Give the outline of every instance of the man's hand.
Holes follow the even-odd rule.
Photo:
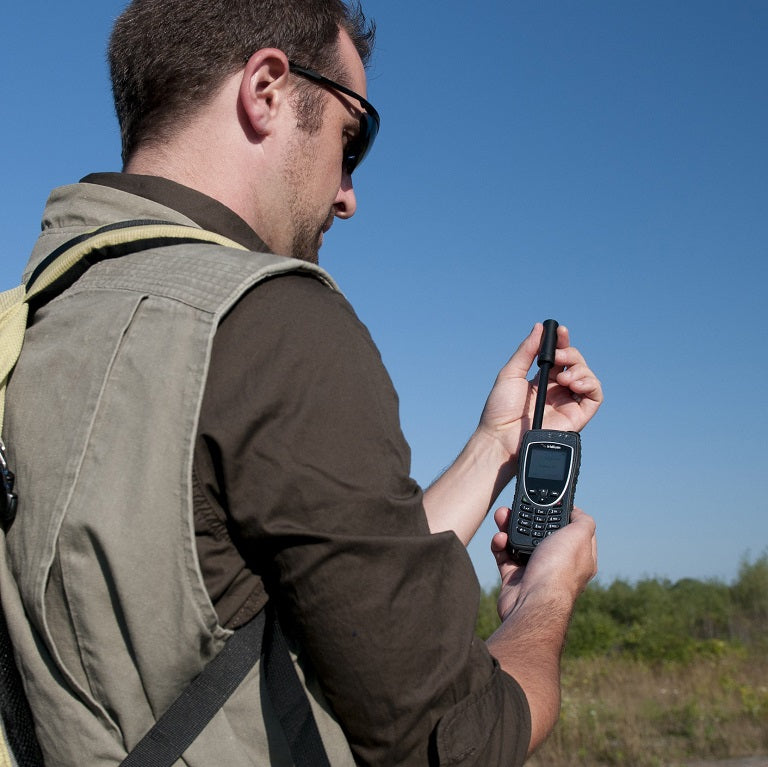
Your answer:
[[[524,433],[531,428],[539,379],[529,382],[526,377],[538,353],[544,325],[537,323],[498,376],[484,408],[478,427],[454,463],[424,494],[424,505],[430,529],[434,533],[452,529],[465,545],[469,542],[501,492],[515,475],[520,445]],[[571,431],[580,431],[597,411],[603,399],[600,382],[585,362],[580,352],[571,346],[567,328],[559,326],[555,362],[550,372],[543,424],[544,428]]]
[[[486,644],[505,671],[515,678],[526,694],[531,714],[532,734],[529,752],[533,751],[547,737],[557,720],[560,704],[560,657],[575,600],[598,570],[594,520],[579,509],[573,509],[570,524],[546,539],[538,546],[525,566],[515,565],[507,551],[507,529],[510,513],[508,507],[496,510],[495,520],[500,532],[494,536],[491,546],[503,582],[497,607],[503,623]]]
[[[501,576],[502,586],[497,607],[502,622],[507,618],[523,596],[542,588],[553,594],[557,593],[573,603],[597,572],[597,552],[594,520],[580,509],[574,508],[568,525],[547,538],[535,549],[527,564],[523,566],[515,563],[510,557],[507,547],[508,537],[506,532],[511,511],[503,506],[495,512],[494,519],[500,531],[492,538],[491,548]]]
[[[538,353],[543,332],[543,324],[537,323],[510,360],[500,372],[484,408],[478,429],[500,441],[508,454],[516,459],[524,432],[531,428],[537,389],[541,384],[537,377],[532,381],[527,380],[528,373]],[[603,400],[601,384],[578,350],[570,345],[569,333],[567,327],[559,326],[555,362],[547,382],[547,395],[543,423],[543,428],[567,431],[580,431],[596,413]]]

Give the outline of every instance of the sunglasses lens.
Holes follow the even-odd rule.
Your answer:
[[[371,115],[364,113],[360,119],[360,125],[359,132],[354,141],[348,146],[345,161],[345,168],[348,174],[351,174],[360,164],[369,152],[375,140],[378,130],[378,125],[375,119]]]
[[[366,125],[366,132],[364,144],[358,164],[359,164],[372,148],[377,136],[379,126],[377,121],[369,114],[365,113],[363,117]]]

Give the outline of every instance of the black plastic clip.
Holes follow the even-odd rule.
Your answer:
[[[14,491],[15,476],[8,465],[6,449],[4,444],[0,438],[0,478],[2,481],[2,491],[0,491],[0,522],[4,529],[8,529],[14,520],[16,515],[18,503],[18,495]]]

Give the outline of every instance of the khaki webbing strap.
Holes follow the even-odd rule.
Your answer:
[[[26,289],[23,284],[18,287],[0,294],[0,428],[3,422],[5,393],[9,376],[20,354],[27,320],[28,308],[25,302],[26,294]]]
[[[10,374],[19,358],[27,324],[29,302],[65,275],[90,254],[121,248],[121,253],[128,252],[166,245],[196,242],[204,242],[247,251],[244,246],[216,233],[194,227],[160,222],[121,222],[120,224],[101,227],[71,240],[52,254],[55,258],[43,262],[33,274],[28,284],[0,293],[0,434],[3,421],[6,388]]]
[[[0,767],[12,767],[12,763],[11,758],[9,754],[3,729],[0,727]]]

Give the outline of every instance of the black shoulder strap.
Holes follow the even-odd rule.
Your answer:
[[[120,767],[160,767],[173,765],[196,738],[243,680],[261,656],[266,611],[262,610],[255,618],[234,633],[217,656],[208,663],[203,670],[180,695],[123,761]]]
[[[171,767],[194,741],[247,675],[261,657],[268,694],[284,731],[295,767],[331,767],[305,691],[300,681],[279,623],[271,608],[265,608],[245,626],[237,630],[221,651],[188,686],[122,762],[120,767]]]
[[[268,694],[288,742],[295,767],[330,767],[328,759],[305,690],[300,681],[279,622],[270,609],[270,618],[267,622],[264,653],[264,670]]]
[[[191,226],[159,220],[137,220],[122,221],[100,227],[69,240],[53,251],[38,264],[26,282],[26,289],[30,303],[38,306],[68,288],[94,264],[103,260],[118,258],[135,252],[177,244],[204,243],[215,244],[245,250],[245,247],[217,233]]]
[[[18,767],[44,767],[43,757],[37,740],[32,717],[23,687],[21,678],[15,662],[10,636],[3,611],[0,606],[0,710],[7,738],[7,743]],[[9,759],[6,749],[6,742],[0,743],[0,754]]]

